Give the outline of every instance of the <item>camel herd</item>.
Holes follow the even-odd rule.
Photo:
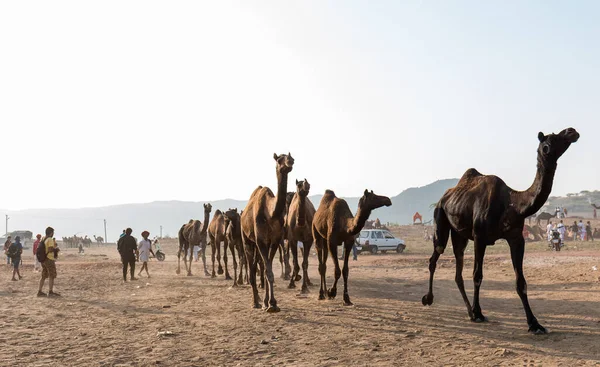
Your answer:
[[[390,198],[365,190],[359,201],[357,213],[353,215],[346,201],[337,197],[333,191],[326,190],[317,210],[308,197],[310,185],[306,179],[296,182],[296,192],[288,193],[288,176],[295,164],[290,153],[272,156],[276,163],[277,191],[275,195],[268,187],[259,186],[252,193],[245,209],[239,213],[235,208],[223,213],[218,209],[209,224],[209,218],[212,208],[210,204],[204,204],[204,222],[192,219],[179,230],[178,275],[182,256],[188,275],[192,275],[188,250],[194,246],[200,246],[205,275],[215,276],[225,273],[226,279],[232,279],[227,268],[227,249],[231,254],[234,270],[233,287],[246,282],[252,286],[252,303],[254,308],[263,308],[268,312],[280,311],[274,293],[273,259],[279,249],[282,263],[286,252],[283,248],[286,242],[292,256],[293,267],[282,274],[290,279],[289,288],[294,288],[302,278],[302,292],[306,292],[311,284],[308,272],[308,256],[314,242],[318,255],[320,282],[319,299],[334,299],[337,294],[337,284],[340,277],[344,280],[343,300],[345,305],[352,305],[348,290],[348,260],[356,236],[364,226],[373,210],[392,205]],[[433,280],[437,262],[451,237],[456,264],[456,283],[466,306],[470,319],[475,322],[487,321],[481,310],[479,294],[483,278],[483,263],[486,247],[492,245],[500,238],[508,242],[516,278],[516,289],[525,310],[529,331],[540,335],[548,331],[537,321],[528,303],[526,282],[523,274],[524,240],[522,235],[525,219],[538,211],[550,196],[558,160],[571,144],[579,140],[579,133],[571,127],[556,134],[538,134],[537,171],[534,182],[527,191],[512,190],[497,176],[479,174],[475,169],[468,169],[455,187],[448,190],[437,203],[434,212],[433,253],[429,261],[429,290],[422,300],[423,305],[433,304]],[[472,306],[466,294],[462,274],[465,249],[469,240],[474,241],[474,293]],[[335,267],[333,286],[327,288],[326,277],[327,259],[330,253]],[[212,273],[207,270],[204,252],[209,243],[212,249]],[[303,242],[302,276],[300,272],[297,243]],[[337,251],[340,245],[344,247],[343,268],[340,267]],[[261,303],[258,292],[257,274],[265,293]],[[220,242],[225,242],[223,257],[224,269],[221,264]],[[215,273],[215,255],[219,267]]]

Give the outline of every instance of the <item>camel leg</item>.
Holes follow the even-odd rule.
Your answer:
[[[468,243],[468,239],[462,237],[455,231],[451,229],[451,236],[453,247],[453,251],[455,256],[456,262],[456,268],[455,281],[460,292],[464,302],[467,308],[470,318],[474,320],[474,316],[472,312],[472,307],[465,291],[464,284],[463,276],[462,276],[464,261],[464,252],[466,247]]]
[[[260,246],[259,248],[262,259],[265,264],[266,275],[265,294],[264,303],[266,311],[271,313],[280,311],[274,296],[274,276],[272,266],[273,260],[276,254],[278,248],[278,244],[273,244],[265,246]]]
[[[177,254],[178,262],[177,271],[176,269],[176,274],[180,274],[180,261],[182,249],[182,245],[180,244],[178,253]]]
[[[264,261],[261,260],[260,256],[257,255],[257,259],[260,273],[260,283],[259,288],[264,289],[265,285],[265,265]]]
[[[216,247],[216,243],[215,236],[214,238],[211,234],[210,238],[211,252],[212,272],[211,277],[214,278],[216,277],[215,265]]]
[[[256,268],[257,264],[256,257],[256,244],[247,238],[243,234],[242,237],[247,265],[249,269],[249,281],[252,288],[253,302],[253,308],[261,308],[258,292],[256,280]]]
[[[472,321],[477,322],[486,322],[487,318],[482,314],[479,299],[480,288],[482,283],[483,277],[483,262],[487,243],[483,241],[481,237],[476,235],[474,243],[475,251],[475,259],[473,275],[474,288],[473,307],[472,311],[473,315]]]
[[[310,252],[312,245],[312,241],[307,241],[303,243],[303,260],[302,264],[303,274],[304,280],[303,278],[302,293],[307,293],[308,291],[308,286],[311,286],[312,284],[309,279],[308,272],[308,260],[310,253]]]
[[[342,274],[337,253],[338,242],[337,239],[332,236],[327,240],[327,244],[331,253],[331,256],[334,263],[334,282],[332,287],[328,291],[328,295],[329,299],[334,299],[337,294],[337,284]]]
[[[521,300],[526,314],[527,322],[529,326],[529,332],[536,334],[546,334],[547,330],[541,325],[539,323],[532,311],[529,304],[527,294],[527,284],[523,273],[524,241],[520,236],[509,241],[511,252],[511,257],[516,277],[516,290]]]
[[[233,264],[234,275],[233,280],[234,280],[233,285],[234,287],[238,285],[238,279],[237,274],[238,266],[236,257],[235,252],[235,247],[233,242],[229,243],[227,240],[229,249],[230,250]]]
[[[193,246],[189,245],[187,250],[186,248],[186,255],[187,257],[189,251],[189,265],[188,267],[187,263],[186,261],[187,274],[188,276],[192,276],[191,265],[192,267],[193,255]]]
[[[212,275],[208,272],[206,262],[206,253],[207,243],[203,243],[202,245],[201,243],[200,256],[201,256],[203,265],[204,271],[205,276],[209,276]]]
[[[291,276],[292,270],[290,263],[290,256],[289,241],[282,240],[281,245],[283,249],[283,256],[285,273],[284,274],[284,280],[290,280]]]
[[[342,274],[344,282],[344,292],[343,296],[344,300],[344,305],[349,306],[354,305],[350,300],[348,289],[349,262],[349,258],[351,251],[352,253],[352,248],[354,244],[354,239],[347,241],[344,245],[344,263],[342,271]]]
[[[430,273],[429,284],[429,289],[427,295],[423,296],[421,304],[429,306],[433,303],[433,281],[438,259],[443,252],[447,244],[450,232],[450,224],[442,208],[436,208],[434,212],[434,223],[435,227],[434,231],[433,242],[434,248],[433,253],[429,260],[429,269]]]
[[[229,245],[227,238],[224,239],[223,256],[224,265],[225,275],[225,279],[228,280],[232,280],[232,279],[228,271],[228,259],[227,252]]]
[[[221,275],[224,273],[223,268],[221,262],[221,242],[220,237],[217,233],[217,239],[215,242],[216,250],[217,254],[217,258],[218,266],[217,274]]]
[[[281,243],[278,245],[279,255],[279,259],[281,267],[281,273],[280,277],[281,279],[285,279],[285,269],[283,255],[283,246]]]
[[[236,247],[238,254],[240,266],[239,278],[238,279],[238,284],[241,285],[243,284],[244,264],[245,264],[245,255],[243,250],[244,249],[239,247],[239,243]],[[245,268],[246,272],[246,281],[248,281],[247,270],[247,263]]]
[[[296,287],[295,282],[300,280],[299,272],[300,268],[298,263],[297,242],[295,239],[290,239],[288,241],[290,252],[291,250],[293,265],[293,271],[290,278],[290,284],[289,282],[288,288],[294,288]]]
[[[315,235],[315,241],[318,254],[319,268],[319,272],[321,280],[319,294],[319,300],[325,300],[326,284],[326,270],[327,250],[325,247],[325,239],[319,236],[321,235]]]

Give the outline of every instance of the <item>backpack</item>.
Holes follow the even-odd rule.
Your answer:
[[[40,263],[43,263],[47,258],[47,256],[45,242],[46,239],[44,238],[39,244],[35,254],[37,259]]]
[[[17,256],[18,250],[17,246],[14,242],[9,248],[6,254],[8,256],[6,257],[12,258],[16,256]]]

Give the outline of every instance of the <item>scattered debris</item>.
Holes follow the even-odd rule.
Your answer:
[[[260,344],[265,345],[269,343],[268,341],[263,339],[263,340],[260,341]]]
[[[167,308],[171,308],[171,305],[163,305],[162,307],[163,309]]]
[[[598,269],[597,266],[592,266],[592,270],[595,271],[599,270]]]
[[[159,331],[157,334],[158,337],[162,337],[175,336],[175,335],[176,334],[171,331]]]

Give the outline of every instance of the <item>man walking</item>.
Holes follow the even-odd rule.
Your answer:
[[[59,250],[53,237],[54,235],[54,230],[51,226],[45,229],[45,236],[41,241],[39,246],[44,246],[45,258],[42,262],[42,272],[39,286],[38,297],[47,295],[43,291],[44,284],[46,279],[49,279],[49,288],[48,297],[58,297],[61,295],[53,291],[54,287],[54,281],[57,276],[55,261]]]
[[[117,248],[122,260],[123,268],[123,281],[125,284],[127,275],[127,269],[129,265],[130,271],[130,281],[136,280],[135,275],[135,265],[137,254],[137,246],[135,238],[131,236],[132,230],[131,228],[127,228],[124,235],[118,241]]]
[[[590,221],[587,221],[586,227],[587,241],[590,241],[590,239],[593,243],[594,239],[592,229]]]
[[[36,253],[41,241],[41,234],[37,234],[36,236],[36,240],[33,245],[34,265],[34,272],[39,272],[40,263],[37,258]]]

